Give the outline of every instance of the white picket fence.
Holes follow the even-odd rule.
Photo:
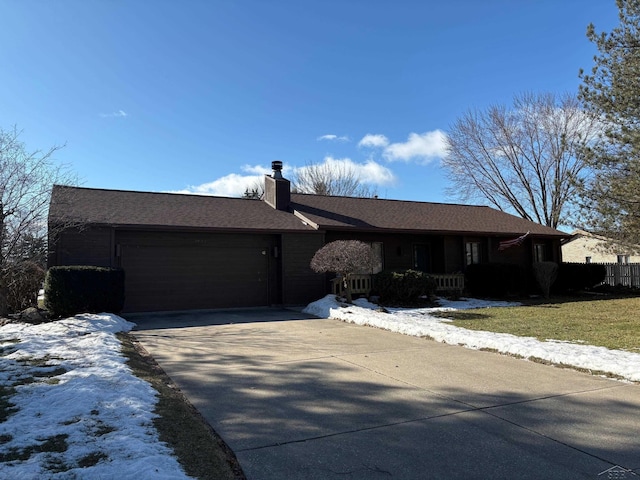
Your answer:
[[[437,285],[436,292],[456,292],[460,294],[464,291],[465,279],[464,274],[430,274],[436,281]]]
[[[437,284],[436,292],[462,293],[464,289],[464,274],[429,274],[430,277],[434,278]],[[372,283],[372,275],[351,275],[350,280],[352,294],[360,294],[369,295]],[[344,281],[340,278],[336,278],[331,281],[331,289],[333,294],[340,295],[344,295]]]
[[[623,264],[613,263],[601,263],[606,269],[606,276],[603,283],[613,286],[622,285],[628,287],[640,288],[640,263]]]
[[[371,284],[372,276],[367,274],[361,275],[351,275],[350,279],[351,293],[354,294],[360,294],[369,295],[371,288]],[[342,278],[336,278],[331,281],[332,294],[343,295],[345,288],[345,283]]]

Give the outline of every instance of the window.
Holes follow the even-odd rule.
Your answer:
[[[356,273],[361,274],[375,274],[381,272],[384,267],[383,242],[364,242],[371,246],[372,252],[372,261],[370,269],[366,269]]]
[[[481,242],[466,242],[465,248],[466,256],[466,265],[477,264],[481,262]]]
[[[623,264],[625,265],[629,263],[629,255],[617,255],[617,263],[619,264]]]
[[[545,244],[537,243],[538,244],[534,244],[534,262],[542,262],[547,260],[547,249]]]
[[[383,271],[384,264],[383,259],[384,261],[383,250],[383,242],[373,242],[371,244],[373,255],[372,265],[372,269],[371,273],[375,274]]]

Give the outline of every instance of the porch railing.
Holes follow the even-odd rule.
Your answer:
[[[462,293],[464,290],[464,274],[430,274],[429,276],[435,279],[437,284],[436,291],[439,292],[455,292]]]
[[[364,274],[362,275],[351,275],[349,280],[352,294],[363,294],[368,296],[371,289],[372,277],[368,274]],[[343,278],[339,277],[331,280],[331,289],[333,294],[342,296],[344,293],[345,287]]]
[[[464,274],[429,274],[429,276],[435,279],[437,285],[436,292],[453,292],[462,293],[464,290]],[[361,275],[351,275],[350,280],[351,290],[352,294],[360,294],[369,295],[372,284],[372,276],[367,274]],[[345,288],[343,279],[339,277],[331,280],[331,288],[332,294],[339,295],[343,295]]]

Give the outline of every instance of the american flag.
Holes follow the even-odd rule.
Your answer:
[[[508,240],[503,241],[499,243],[498,250],[501,251],[509,248],[513,246],[518,246],[522,244],[522,243],[529,234],[529,230],[528,232],[521,236],[514,239]]]

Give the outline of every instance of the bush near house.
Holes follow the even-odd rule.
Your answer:
[[[374,289],[379,294],[381,303],[388,305],[408,305],[415,304],[423,296],[429,297],[435,294],[437,285],[434,279],[427,274],[420,271],[409,270],[398,272],[380,272],[374,276]]]
[[[467,266],[465,273],[465,285],[468,292],[471,296],[490,297],[503,297],[509,294],[519,294],[525,291],[528,286],[528,274],[521,266],[512,264],[502,263],[487,263],[485,264],[474,264]]]
[[[605,280],[606,274],[606,266],[598,264],[572,263],[562,263],[559,265],[558,276],[552,288],[553,293],[564,293],[579,290],[588,289],[600,284]]]
[[[50,313],[53,318],[66,317],[81,313],[95,313],[106,312],[117,313],[122,310],[124,303],[124,269],[89,266],[57,266],[49,268],[45,280],[45,307]]]
[[[557,278],[559,268],[557,263],[548,261],[541,262],[534,262],[532,266],[533,275],[537,283],[543,294],[544,298],[549,298],[552,286],[555,282]]]
[[[37,306],[37,295],[40,288],[45,277],[45,269],[40,266],[37,262],[24,261],[10,265],[6,268],[7,274],[6,296],[8,311],[14,313],[19,312],[29,307]]]

